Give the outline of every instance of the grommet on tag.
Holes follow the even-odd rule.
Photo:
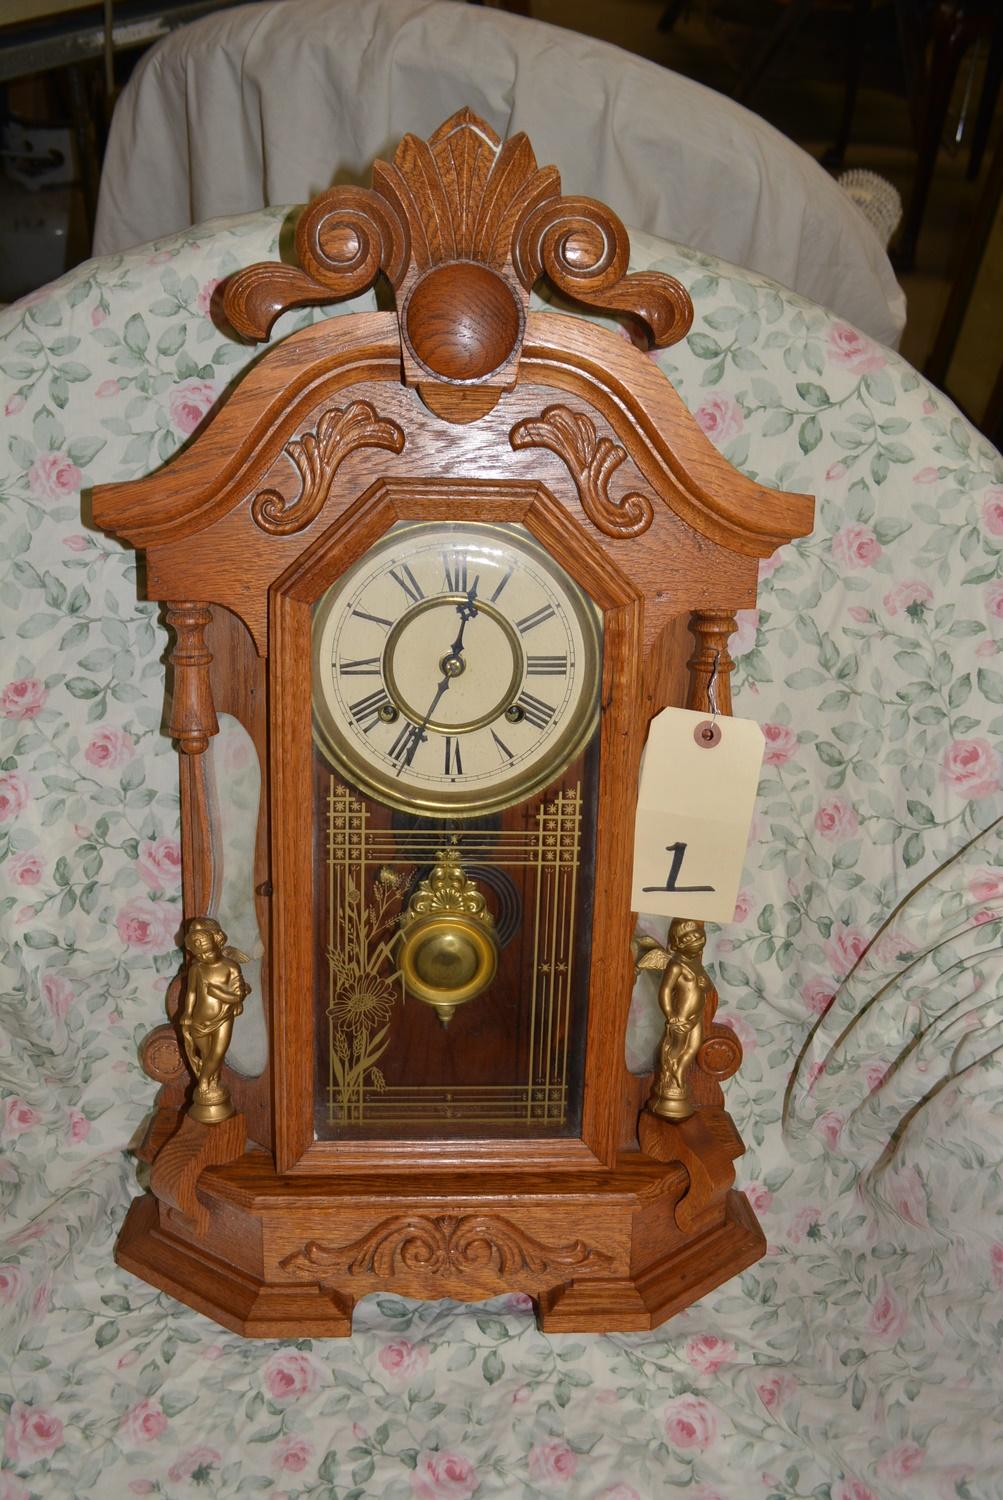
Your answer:
[[[703,720],[694,727],[693,738],[699,747],[709,749],[714,747],[721,741],[721,730],[719,725],[711,720]]]

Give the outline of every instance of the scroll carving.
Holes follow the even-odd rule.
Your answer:
[[[495,273],[510,291],[522,322],[532,287],[544,274],[560,292],[585,305],[629,315],[648,325],[653,343],[661,348],[682,338],[692,322],[693,306],[682,284],[661,273],[627,274],[629,240],[622,222],[608,207],[584,197],[561,197],[560,175],[554,166],[539,167],[529,140],[522,132],[503,143],[491,126],[464,108],[442,124],[427,141],[405,135],[391,162],[375,162],[371,189],[340,185],[315,199],[300,217],[295,240],[300,269],[276,263],[254,265],[229,278],[223,302],[233,328],[246,337],[264,340],[278,315],[287,308],[337,300],[365,291],[382,271],[395,290],[402,331],[406,326],[406,302],[415,284],[444,267],[482,266]],[[444,382],[458,378],[432,365],[431,373]],[[484,381],[498,373],[496,367],[484,374],[460,378]],[[509,358],[517,359],[518,343]]]
[[[681,283],[666,274],[646,272],[626,275],[629,256],[629,237],[619,217],[604,205],[586,197],[561,197],[542,203],[521,222],[513,247],[513,261],[520,280],[529,290],[544,273],[558,290],[585,305],[627,314],[647,325],[654,347],[662,348],[677,342],[688,332],[694,315],[691,298]]]
[[[652,500],[644,494],[632,492],[617,499],[610,498],[609,489],[612,476],[626,458],[626,450],[607,437],[600,438],[590,417],[560,405],[551,405],[536,419],[525,419],[515,424],[510,433],[511,446],[517,450],[537,446],[548,448],[564,461],[575,482],[583,509],[594,526],[607,536],[616,539],[637,537],[651,526],[654,512]]]
[[[285,1271],[324,1272],[387,1277],[402,1272],[418,1272],[430,1275],[492,1273],[503,1276],[525,1272],[540,1275],[556,1270],[597,1271],[611,1263],[611,1257],[579,1240],[560,1246],[546,1245],[504,1218],[479,1214],[430,1217],[407,1214],[388,1219],[363,1236],[343,1247],[334,1247],[311,1241],[279,1263]]]
[[[287,535],[301,530],[311,524],[324,505],[337,470],[347,456],[360,447],[383,448],[399,455],[405,444],[404,433],[394,421],[380,417],[369,401],[356,401],[341,409],[336,408],[323,413],[315,431],[289,441],[284,450],[300,475],[300,493],[290,502],[273,488],[259,492],[252,503],[252,516],[261,529],[273,535]]]
[[[301,269],[277,262],[253,264],[228,279],[224,295],[224,311],[235,329],[244,336],[263,340],[280,314],[293,307],[320,304],[347,298],[369,289],[382,269],[394,285],[410,255],[408,227],[385,201],[371,190],[345,185],[320,196],[309,205],[298,221],[295,243]]]
[[[297,227],[296,248],[302,266],[321,288],[337,297],[350,296],[371,286],[381,269],[396,288],[410,259],[411,243],[408,223],[377,190],[345,185],[314,199],[302,214]]]

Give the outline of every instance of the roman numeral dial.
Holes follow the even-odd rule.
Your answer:
[[[315,740],[321,752],[350,783],[394,806],[464,817],[517,803],[555,779],[591,736],[597,720],[600,654],[600,615],[580,587],[526,530],[518,526],[429,521],[395,526],[331,585],[313,609],[313,693]]]

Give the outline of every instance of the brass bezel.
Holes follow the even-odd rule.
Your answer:
[[[504,706],[465,723],[452,724],[430,719],[426,727],[438,733],[446,733],[456,736],[472,732],[501,718],[504,708],[512,698],[522,679],[525,659],[517,634],[505,616],[488,601],[478,601],[477,610],[497,622],[508,642],[513,655],[513,670],[507,686],[497,701]],[[423,600],[406,611],[389,632],[382,656],[383,677],[386,690],[397,709],[413,721],[421,721],[420,711],[416,713],[399,687],[393,668],[394,650],[404,630],[417,616],[445,603],[457,605],[467,602],[467,595],[460,593],[448,593]]]
[[[520,523],[490,523],[461,520],[406,522],[392,527],[325,590],[313,605],[312,644],[312,671],[313,737],[318,749],[337,773],[366,794],[403,811],[465,819],[499,811],[529,799],[556,780],[588,743],[599,720],[601,640],[601,611],[566,570]],[[575,615],[582,633],[581,694],[566,726],[543,755],[526,769],[495,781],[489,794],[479,796],[473,788],[422,790],[409,784],[403,789],[399,779],[364,759],[339,729],[327,701],[320,646],[326,626],[335,605],[353,579],[381,552],[396,550],[410,538],[439,535],[445,541],[454,529],[500,538],[532,557],[561,589]]]

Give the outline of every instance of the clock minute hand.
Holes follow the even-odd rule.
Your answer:
[[[415,732],[412,737],[410,747],[405,753],[396,773],[399,777],[405,767],[410,768],[418,746],[427,737],[425,731],[432,715],[440,700],[450,684],[451,678],[444,673],[443,678],[438,685],[434,696],[424,717],[419,725],[415,726]]]
[[[424,717],[412,737],[410,747],[401,761],[396,774],[400,775],[405,767],[410,768],[418,746],[426,737],[425,731],[433,713],[442,697],[449,688],[452,678],[445,670],[442,679],[437,686],[435,694]],[[466,623],[478,613],[474,600],[479,580],[479,574],[466,594],[466,602],[456,606],[461,618],[461,622],[458,634],[446,656],[458,657],[463,649],[463,639]]]

